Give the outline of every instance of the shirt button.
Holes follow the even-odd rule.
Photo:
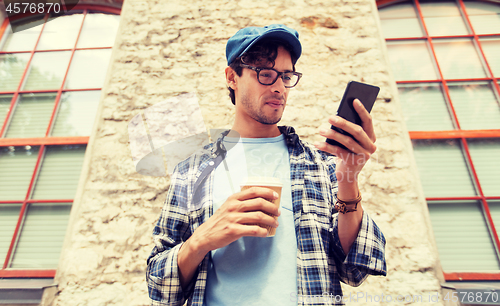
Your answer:
[[[209,163],[210,166],[213,166],[214,164],[213,160],[212,162],[211,160]]]
[[[333,228],[329,228],[329,232],[333,232]]]

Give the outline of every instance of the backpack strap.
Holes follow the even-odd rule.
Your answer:
[[[218,139],[216,145],[215,158],[209,161],[208,165],[202,172],[196,181],[194,185],[193,192],[193,200],[197,199],[199,190],[201,186],[210,173],[217,168],[218,165],[223,161],[226,156],[227,151],[225,147],[222,142],[224,138],[230,131],[229,129],[221,134],[223,136]]]

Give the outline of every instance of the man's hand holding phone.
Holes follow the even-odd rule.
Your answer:
[[[336,141],[344,146],[345,148],[327,143],[326,141],[317,145],[318,149],[328,152],[340,158],[345,162],[352,161],[353,158],[359,160],[359,158],[364,157],[368,160],[371,154],[375,153],[376,147],[374,143],[376,140],[371,116],[358,99],[355,99],[353,105],[355,109],[360,117],[362,122],[361,126],[351,122],[341,117],[336,115],[329,117],[328,121],[333,126],[339,128],[353,136],[352,137],[333,129],[321,129],[319,134],[325,137]]]
[[[341,159],[337,166],[336,171],[338,179],[346,179],[350,182],[357,181],[357,177],[359,173],[376,149],[375,143],[376,139],[371,115],[369,113],[378,93],[379,88],[374,86],[355,82],[351,82],[347,88],[336,115],[329,117],[329,122],[332,126],[331,130],[321,129],[319,134],[327,138],[326,142],[317,143],[316,146],[320,150],[331,153]],[[358,97],[365,99],[362,103]],[[364,107],[368,105],[369,111]]]

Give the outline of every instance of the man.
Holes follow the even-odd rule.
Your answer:
[[[298,83],[301,74],[295,71],[295,64],[302,53],[297,31],[282,25],[272,25],[263,28],[251,27],[240,30],[227,42],[226,53],[228,65],[225,71],[227,84],[232,102],[235,106],[235,121],[230,132],[223,133],[216,144],[211,144],[176,167],[163,211],[153,233],[156,246],[148,259],[148,286],[153,305],[181,305],[187,300],[189,305],[343,305],[340,281],[357,287],[369,274],[386,275],[384,236],[362,208],[357,176],[375,149],[375,135],[370,115],[357,100],[354,105],[363,122],[361,127],[335,116],[329,118],[330,123],[352,134],[357,140],[330,130],[320,131],[322,136],[336,140],[345,145],[351,152],[324,142],[313,146],[302,142],[291,127],[277,126],[285,107],[290,89]],[[248,176],[270,176],[279,178],[283,184],[280,209],[271,203],[277,196],[271,189],[260,187],[239,191],[239,186]],[[268,238],[265,226],[277,227],[276,236]],[[337,165],[332,154],[338,157]],[[277,221],[271,216],[279,216]]]

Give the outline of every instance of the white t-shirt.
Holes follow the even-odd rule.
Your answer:
[[[287,305],[297,305],[290,296],[296,296],[297,288],[297,269],[296,260],[297,248],[292,205],[289,156],[283,135],[272,138],[235,138],[225,137],[224,143],[229,150],[225,159],[215,170],[213,195],[214,212],[225,202],[230,195],[240,191],[240,185],[250,176],[278,177],[283,184],[281,199],[281,214],[278,220],[279,224],[275,237],[243,237],[225,247],[212,251],[212,260],[209,269],[205,297],[205,305],[272,305],[276,306]]]

